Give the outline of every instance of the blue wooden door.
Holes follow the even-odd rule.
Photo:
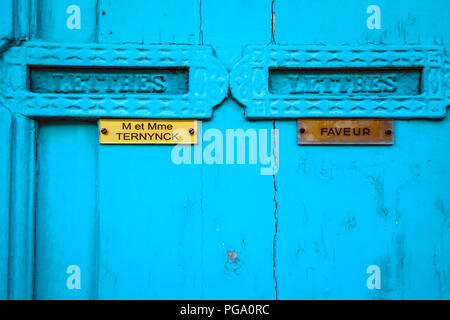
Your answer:
[[[70,66],[118,68],[134,67],[128,62],[147,63],[141,50],[163,45],[157,58],[167,62],[184,54],[171,51],[176,46],[213,48],[203,62],[198,62],[199,69],[223,64],[223,72],[209,79],[200,72],[192,91],[212,81],[231,82],[231,90],[211,104],[212,114],[197,112],[195,100],[180,117],[201,119],[200,144],[179,149],[172,145],[99,145],[98,118],[152,118],[153,102],[146,101],[147,111],[139,111],[142,101],[124,93],[112,110],[100,95],[86,103],[87,94],[72,103],[59,96],[36,96],[13,103],[13,93],[0,102],[12,111],[17,128],[25,128],[31,146],[17,151],[10,164],[21,167],[12,173],[12,197],[12,230],[0,229],[11,234],[9,250],[23,250],[0,268],[2,280],[10,269],[10,289],[4,298],[69,299],[450,299],[450,175],[449,166],[450,128],[449,117],[407,114],[380,117],[396,119],[394,145],[378,146],[305,146],[297,144],[297,124],[291,110],[259,112],[257,107],[251,109],[246,90],[236,89],[239,83],[260,78],[260,74],[246,75],[239,67],[277,59],[277,50],[265,61],[259,48],[290,51],[286,62],[303,59],[302,48],[312,46],[333,53],[336,48],[352,46],[374,51],[413,46],[443,52],[449,45],[450,23],[445,15],[450,8],[446,0],[433,1],[329,1],[251,0],[207,1],[203,0],[135,1],[39,0],[39,6],[30,8],[31,34],[27,34],[30,66],[38,55],[55,67],[61,54]],[[445,106],[449,104],[448,56],[443,55],[440,84]],[[354,49],[345,68],[357,61],[362,52]],[[8,129],[10,113],[0,113],[2,126]],[[404,51],[395,49],[389,61],[400,61]],[[26,165],[14,162],[20,155],[33,161]],[[36,172],[35,179],[19,181],[28,172]],[[16,76],[11,62],[5,81]],[[21,44],[14,43],[11,55],[21,52]],[[0,165],[0,175],[8,176],[6,167]],[[330,57],[330,65],[318,63],[317,68],[326,68],[334,64]],[[251,92],[261,92],[257,80]],[[416,105],[409,103],[405,109],[413,111]],[[360,102],[363,109],[373,102]],[[8,247],[0,245],[2,255]],[[116,56],[111,64],[109,54]]]

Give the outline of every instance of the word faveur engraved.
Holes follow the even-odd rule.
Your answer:
[[[298,143],[303,145],[314,144],[332,144],[336,145],[341,144],[379,144],[392,144],[393,140],[393,121],[381,119],[298,119]]]
[[[370,136],[371,134],[371,128],[367,127],[346,127],[342,128],[336,127],[321,127],[320,130],[320,135],[323,136],[362,136]]]
[[[162,94],[183,94],[188,92],[188,73],[187,69],[178,68],[158,69],[130,69],[120,68],[114,69],[106,68],[102,69],[80,68],[75,69],[63,68],[32,68],[30,74],[30,88],[31,92],[44,93],[67,94],[71,93],[80,94],[124,94],[126,93],[139,94],[157,93]]]

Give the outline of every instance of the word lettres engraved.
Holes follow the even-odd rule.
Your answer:
[[[398,69],[394,70],[382,69],[360,69],[356,70],[344,69],[332,69],[310,70],[292,69],[272,68],[269,72],[269,92],[276,94],[310,94],[333,95],[373,94],[380,95],[400,94],[403,95],[416,95],[420,93],[420,75],[421,73],[419,69]]]
[[[375,5],[371,5],[367,8],[366,13],[370,15],[367,19],[366,24],[368,29],[372,30],[375,29],[381,29],[381,10],[379,6]]]
[[[66,94],[71,93],[82,94],[86,93],[95,94],[123,94],[127,93],[140,94],[148,93],[171,94],[185,94],[188,90],[188,73],[187,69],[171,68],[161,70],[157,69],[133,70],[135,69],[87,69],[79,68],[75,70],[67,68],[52,69],[44,68],[32,68],[30,74],[30,91],[40,93],[47,93]]]
[[[66,23],[66,25],[69,30],[77,29],[81,29],[81,11],[79,6],[75,5],[71,5],[67,7],[66,13],[71,15],[67,18]]]
[[[213,108],[222,102],[228,94],[228,70],[215,56],[211,46],[176,45],[166,45],[79,43],[53,43],[38,41],[29,41],[5,54],[5,67],[13,74],[19,72],[24,76],[8,77],[2,83],[13,100],[18,101],[17,109],[28,116],[52,116],[102,118],[116,117],[137,118],[193,119],[208,119],[212,117]]]

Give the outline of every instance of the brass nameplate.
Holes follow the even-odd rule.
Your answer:
[[[351,119],[298,119],[298,144],[303,145],[316,145],[320,144],[327,145],[354,145],[359,144],[368,145],[393,144],[393,120]]]
[[[99,119],[99,138],[100,144],[196,144],[198,139],[198,134],[199,126],[201,122],[197,120],[161,119]]]

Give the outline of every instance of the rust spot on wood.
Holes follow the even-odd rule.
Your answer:
[[[237,254],[235,250],[231,251],[227,251],[228,257],[231,261],[235,261],[235,260],[237,256]]]

